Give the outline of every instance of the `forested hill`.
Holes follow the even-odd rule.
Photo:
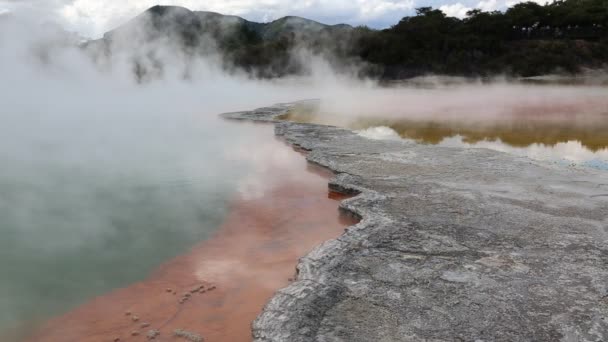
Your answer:
[[[326,25],[300,17],[285,17],[269,23],[256,23],[238,17],[209,12],[196,12],[180,7],[155,6],[124,25],[106,34],[103,39],[87,43],[85,47],[98,58],[112,54],[115,49],[131,49],[138,52],[141,57],[134,61],[139,76],[146,75],[150,64],[140,60],[151,57],[142,50],[153,42],[179,44],[187,55],[220,53],[226,70],[244,70],[257,77],[273,77],[306,72],[304,66],[294,55],[293,51],[304,49],[324,56],[338,67],[357,65],[361,75],[389,79],[401,79],[428,73],[471,76],[482,76],[499,74],[517,76],[533,76],[556,72],[574,73],[586,68],[601,68],[608,65],[608,0],[565,0],[541,5],[531,2],[517,4],[505,11],[487,12],[472,10],[462,19],[447,16],[442,11],[428,7],[416,9],[416,16],[404,17],[399,23],[385,30],[375,30],[365,27],[353,27],[346,25]]]
[[[372,32],[362,36],[353,52],[368,62],[384,66],[385,77],[401,77],[426,71],[440,73],[465,75],[502,73],[529,76],[559,71],[576,72],[582,67],[598,68],[608,63],[608,0],[564,0],[542,6],[532,2],[518,4],[503,12],[483,12],[479,10],[470,11],[465,19],[448,17],[440,11],[429,8],[418,8],[416,16],[403,18],[397,25],[380,32]]]

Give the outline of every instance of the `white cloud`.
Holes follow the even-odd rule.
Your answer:
[[[497,0],[483,0],[478,3],[477,8],[487,12],[498,10],[500,7]]]
[[[487,12],[498,10],[506,7],[504,0],[500,2],[497,0],[481,0],[477,5],[473,7],[469,7],[459,2],[453,4],[440,6],[440,10],[442,10],[446,15],[459,18],[465,18],[468,12],[474,9],[480,9]],[[525,0],[513,0],[516,2],[521,2]]]
[[[414,0],[397,1],[375,0],[358,0],[359,8],[358,12],[359,12],[360,17],[365,18],[375,19],[393,11],[399,11],[403,12],[409,10],[411,10],[414,6]]]
[[[466,17],[466,13],[471,10],[471,8],[466,6],[461,3],[453,3],[455,4],[448,5],[444,5],[439,8],[442,11],[448,16],[453,17],[462,18]]]
[[[460,2],[450,4],[446,4],[439,7],[446,15],[459,18],[465,18],[468,11],[475,9],[479,9],[483,11],[489,12],[499,10],[504,10],[518,3],[530,1],[535,2],[539,4],[543,4],[549,0],[482,0],[475,5],[477,6],[470,7]]]
[[[546,3],[550,3],[552,1],[550,0],[508,0],[504,2],[504,7],[510,7],[516,4],[524,2],[534,2],[538,4],[543,5]]]

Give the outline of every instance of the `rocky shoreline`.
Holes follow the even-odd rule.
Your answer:
[[[347,229],[341,237],[325,242],[299,261],[297,280],[276,294],[253,324],[254,341],[607,341],[608,335],[608,173],[589,169],[560,167],[490,150],[450,148],[416,144],[403,141],[369,140],[349,130],[329,126],[284,122],[275,119],[289,110],[291,104],[282,104],[253,111],[223,114],[228,119],[274,122],[276,134],[291,144],[308,151],[307,160],[333,170],[336,175],[329,185],[331,190],[358,195],[342,202],[340,208],[362,218],[360,223]]]

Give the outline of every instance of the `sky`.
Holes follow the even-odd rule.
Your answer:
[[[11,12],[29,15],[59,24],[68,30],[77,32],[84,37],[97,38],[154,5],[178,5],[194,10],[205,10],[240,16],[252,21],[267,22],[288,15],[297,15],[329,24],[345,23],[353,25],[365,25],[375,28],[386,28],[398,22],[402,17],[414,14],[415,8],[429,6],[442,9],[449,16],[464,17],[467,11],[474,8],[479,8],[487,11],[504,9],[523,0],[300,0],[296,1],[290,0],[0,0],[0,15]],[[546,0],[533,0],[543,4]]]

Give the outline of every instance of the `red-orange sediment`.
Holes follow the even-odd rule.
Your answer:
[[[234,200],[228,217],[212,238],[195,247],[188,253],[164,264],[146,280],[97,298],[62,316],[52,319],[34,334],[27,341],[54,342],[148,341],[146,335],[152,328],[160,331],[157,341],[184,341],[173,335],[174,330],[181,329],[200,334],[207,342],[222,341],[251,341],[251,323],[276,290],[287,286],[294,277],[297,260],[323,241],[339,236],[347,225],[355,223],[353,218],[339,216],[337,208],[342,195],[327,192],[328,171],[306,164],[303,158],[290,150],[288,161],[270,164],[273,172],[258,172],[254,177],[256,182],[264,185],[255,196],[245,193]]]

